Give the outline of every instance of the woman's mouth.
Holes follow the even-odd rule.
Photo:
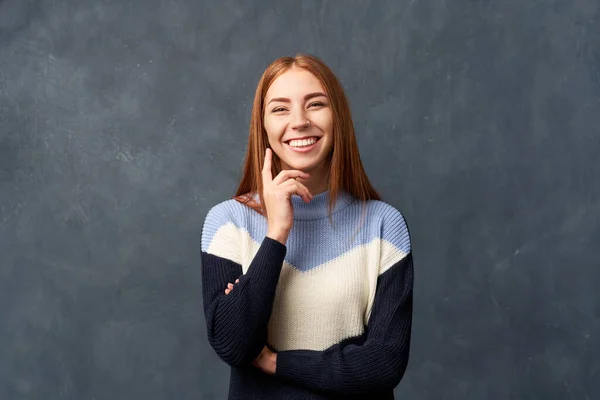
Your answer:
[[[308,152],[316,148],[317,144],[321,138],[316,136],[314,137],[308,137],[301,139],[297,140],[295,139],[284,142],[288,148],[295,152],[304,153]]]

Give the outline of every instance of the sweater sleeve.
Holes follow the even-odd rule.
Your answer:
[[[297,350],[281,351],[277,353],[276,376],[311,389],[348,395],[374,392],[387,389],[392,390],[401,380],[408,364],[411,333],[413,297],[413,264],[407,227],[401,219],[394,230],[403,235],[401,239],[404,249],[403,256],[378,276],[373,307],[365,332],[364,340],[360,343],[345,341],[321,351],[305,350]]]
[[[241,249],[239,231],[232,222],[223,208],[216,206],[207,214],[202,233],[202,281],[204,310],[208,339],[211,346],[222,360],[232,366],[241,366],[250,362],[260,353],[266,342],[267,334],[267,324],[270,318],[277,284],[286,252],[286,245],[268,237],[264,238],[246,273],[242,276],[242,269],[240,257]],[[225,295],[224,291],[228,283],[232,283],[239,278],[239,282],[229,294]]]

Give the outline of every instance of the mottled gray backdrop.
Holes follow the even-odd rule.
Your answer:
[[[264,68],[277,57],[306,51],[322,58],[338,75],[349,94],[365,169],[386,200],[404,213],[412,233],[416,273],[413,341],[409,369],[396,391],[399,399],[600,399],[600,255],[600,3],[596,0],[470,0],[334,1],[54,0],[0,0],[0,399],[225,399],[229,372],[207,343],[202,309],[200,258],[200,229],[208,208],[232,195],[240,176],[254,88]]]

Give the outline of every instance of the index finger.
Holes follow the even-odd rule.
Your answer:
[[[272,155],[272,151],[270,148],[266,148],[265,156],[262,173],[263,175],[263,182],[271,182],[272,180],[272,172],[271,167]]]

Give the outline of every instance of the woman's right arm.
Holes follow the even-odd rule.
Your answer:
[[[263,189],[267,214],[267,235],[263,240],[246,273],[242,276],[240,240],[239,230],[228,215],[227,205],[214,206],[207,215],[203,229],[202,250],[203,294],[204,306],[209,342],[220,357],[229,365],[240,366],[251,362],[259,355],[267,341],[267,326],[270,318],[277,285],[286,253],[286,242],[293,223],[293,210],[291,200],[293,193],[303,197],[305,202],[310,202],[313,194],[295,178],[310,178],[309,174],[299,170],[282,170],[273,180],[272,173],[272,150],[267,148],[262,171]],[[235,279],[240,279],[232,290],[225,294],[225,290]]]
[[[279,277],[286,252],[286,245],[267,236],[263,240],[246,273],[242,275],[242,268],[238,255],[241,249],[236,227],[225,216],[222,208],[215,207],[207,215],[202,234],[202,282],[204,309],[209,343],[223,361],[232,366],[240,366],[249,363],[259,355],[266,342],[268,321],[271,315],[273,302]],[[224,291],[228,283],[240,280],[227,296]]]

